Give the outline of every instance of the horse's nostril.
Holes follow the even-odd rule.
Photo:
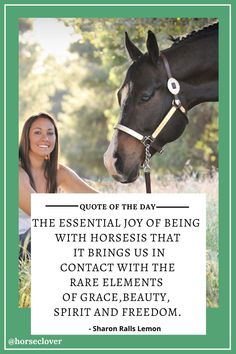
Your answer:
[[[113,154],[115,161],[116,159],[115,165],[117,172],[120,173],[123,171],[123,164],[122,159],[119,153],[117,152],[115,152],[114,155]]]
[[[115,152],[114,152],[113,156],[116,160],[117,159],[120,157],[117,151]]]

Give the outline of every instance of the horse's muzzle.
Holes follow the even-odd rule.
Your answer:
[[[131,183],[135,181],[139,176],[140,164],[138,163],[126,163],[119,154],[116,153],[115,155],[116,161],[115,166],[117,174],[112,174],[112,176],[115,180],[120,182],[121,183]]]
[[[133,176],[123,176],[119,174],[120,175],[112,175],[113,178],[117,181],[123,184],[126,184],[134,182],[139,176],[139,173]]]
[[[120,135],[120,140],[118,145],[118,132],[116,131],[111,142],[110,143],[108,148],[104,155],[104,164],[110,176],[111,176],[117,181],[121,183],[132,183],[138,178],[139,174],[139,170],[144,157],[144,150],[143,146],[140,142],[133,138],[126,135],[125,133]],[[124,148],[123,139],[126,143],[127,137],[130,141],[128,151]]]
[[[134,166],[131,168],[127,168],[126,167],[127,171],[125,171],[125,166],[121,157],[116,153],[115,152],[114,156],[108,158],[108,156],[106,152],[104,155],[104,164],[109,174],[117,181],[121,183],[131,183],[135,181],[138,178],[139,174],[139,168],[140,168],[139,164]]]

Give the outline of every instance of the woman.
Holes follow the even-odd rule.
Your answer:
[[[73,171],[69,168],[58,163],[58,154],[59,148],[58,137],[58,133],[55,121],[51,116],[45,113],[40,113],[30,117],[25,123],[22,132],[19,150],[19,228],[21,248],[21,258],[26,250],[30,251],[30,239],[29,235],[31,207],[30,205],[31,193],[57,193],[59,189],[67,193],[96,193],[96,191],[88,185]]]

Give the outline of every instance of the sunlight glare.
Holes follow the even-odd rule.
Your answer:
[[[73,28],[65,26],[64,23],[53,18],[36,18],[33,22],[33,27],[32,36],[34,40],[40,44],[44,53],[42,53],[45,58],[48,55],[54,55],[58,62],[64,62],[71,54],[68,49],[70,44],[78,38],[78,34],[75,34]]]

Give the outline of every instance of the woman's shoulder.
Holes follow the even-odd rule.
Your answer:
[[[68,169],[68,167],[60,163],[58,166],[58,170],[57,172],[58,176],[62,176],[67,173]]]
[[[61,187],[64,192],[69,193],[95,193],[97,192],[93,189],[85,182],[80,178],[78,174],[68,167],[60,164],[58,167],[57,180],[58,187]]]
[[[58,181],[58,183],[59,185],[61,181],[62,183],[65,179],[66,178],[73,173],[74,173],[70,168],[60,163],[58,166],[57,175]]]
[[[35,191],[32,187],[30,182],[30,178],[26,171],[19,165],[19,184],[20,192],[22,192],[24,196],[29,192],[30,193],[34,193]]]
[[[58,173],[64,173],[67,169],[68,168],[64,165],[60,163],[58,165]]]
[[[19,165],[19,178],[25,180],[25,181],[29,181],[29,177],[26,171]]]
[[[67,173],[72,174],[70,173],[75,174],[74,170],[67,166],[60,163],[58,166],[58,173],[61,174],[69,174]]]

